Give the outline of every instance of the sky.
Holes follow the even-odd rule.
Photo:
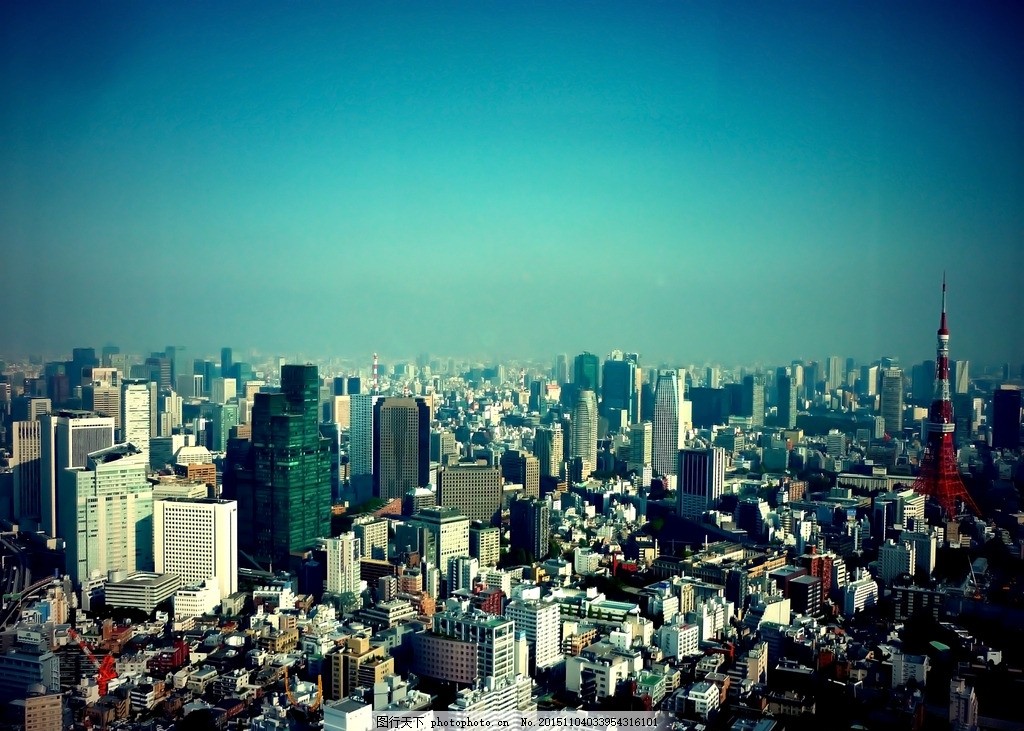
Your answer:
[[[865,360],[894,355],[909,364],[933,357],[941,277],[948,274],[952,356],[983,362],[1024,362],[1024,11],[1017,3],[877,2],[517,2],[2,3],[0,18],[0,352],[68,352],[72,346],[113,343],[142,352],[178,342],[196,353],[222,346],[355,357],[363,353],[546,357],[557,352],[636,350],[649,362],[779,363],[838,354]]]

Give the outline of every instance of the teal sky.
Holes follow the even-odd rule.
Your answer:
[[[179,342],[198,352],[221,346],[330,355],[446,353],[496,357],[634,349],[650,360],[776,362],[840,353],[866,359],[892,354],[909,363],[933,356],[941,271],[949,271],[953,357],[1020,363],[1024,358],[1024,14],[1015,3],[874,2],[672,3],[295,3],[7,2],[0,10],[0,351],[58,351],[112,341],[139,351]]]

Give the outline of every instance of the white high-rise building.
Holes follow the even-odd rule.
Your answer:
[[[122,412],[121,424],[122,428],[121,442],[133,444],[140,449],[145,456],[148,464],[149,454],[149,441],[157,433],[157,386],[156,382],[138,381],[123,381],[122,386],[121,406]]]
[[[726,453],[722,447],[711,447],[704,449],[683,449],[678,452],[679,464],[679,477],[677,489],[677,505],[678,513],[681,517],[697,520],[716,503],[721,496],[724,484]]]
[[[548,667],[561,659],[561,623],[558,603],[551,601],[539,601],[539,589],[537,598],[516,598],[507,605],[504,615],[514,622],[516,632],[525,632],[530,650],[530,662],[533,669]]]
[[[211,394],[210,401],[214,404],[224,404],[237,396],[237,383],[235,378],[214,378],[211,382]]]
[[[72,467],[63,470],[59,480],[58,495],[57,534],[65,540],[65,567],[73,582],[78,584],[96,570],[103,574],[115,570],[129,572],[153,570],[153,488],[146,478],[148,464],[141,452],[132,444],[118,444],[88,455],[87,467]]]
[[[961,395],[970,393],[969,361],[963,360],[953,362],[951,378],[954,394]]]
[[[350,593],[360,596],[366,584],[360,580],[360,561],[362,557],[360,541],[357,535],[352,531],[343,533],[336,537],[323,539],[323,543],[327,556],[327,579],[326,588],[329,593],[339,595]]]
[[[579,458],[582,462],[581,478],[586,479],[597,467],[597,459],[598,415],[596,395],[594,391],[588,389],[580,392],[572,414],[571,443],[571,455],[573,459]]]
[[[654,417],[652,425],[652,465],[655,473],[665,478],[670,488],[675,488],[678,466],[677,462],[679,449],[683,446],[683,425],[681,419],[681,407],[683,399],[683,387],[678,370],[661,370],[658,374],[655,390]]]
[[[236,501],[207,498],[167,498],[155,500],[153,506],[153,528],[154,564],[156,573],[173,573],[179,575],[186,586],[206,581],[214,585],[221,600],[238,591],[238,515]]]
[[[66,410],[41,416],[40,445],[41,474],[40,487],[40,529],[51,536],[57,536],[58,512],[57,486],[61,474],[69,467],[86,468],[91,453],[113,446],[114,442],[114,419],[110,417],[101,417],[91,412]]]

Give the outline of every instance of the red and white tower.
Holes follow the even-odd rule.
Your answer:
[[[949,335],[946,312],[946,283],[943,275],[941,317],[937,337],[935,390],[927,422],[927,441],[919,475],[914,486],[915,491],[933,497],[942,507],[949,517],[958,514],[958,500],[979,516],[980,511],[967,491],[959,473],[953,439],[955,429],[949,380]]]

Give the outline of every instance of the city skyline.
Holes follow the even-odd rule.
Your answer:
[[[133,351],[171,341],[213,351],[225,341],[281,353],[445,352],[502,358],[606,350],[626,343],[651,361],[783,362],[846,352],[859,359],[893,355],[908,364],[930,357],[929,331],[942,270],[949,270],[953,358],[992,363],[1024,360],[1024,298],[1018,286],[1024,260],[1024,150],[1020,145],[1024,100],[1016,81],[1024,65],[1016,8],[1000,6],[750,4],[740,7],[597,4],[505,8],[495,5],[217,5],[5,6],[0,12],[0,87],[7,101],[0,117],[0,243],[6,255],[0,277],[5,349],[29,353],[109,339]]]

